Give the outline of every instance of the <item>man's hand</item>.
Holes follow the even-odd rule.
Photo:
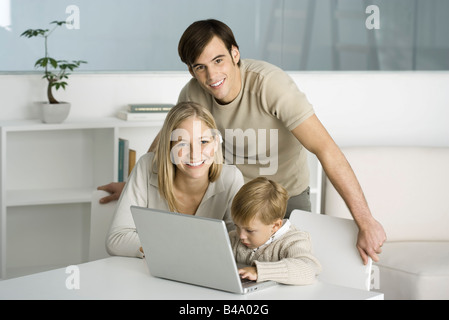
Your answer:
[[[258,276],[256,267],[246,267],[238,270],[239,274],[242,279],[247,279],[251,280],[256,281]]]
[[[112,182],[108,184],[101,186],[98,187],[97,190],[103,190],[110,193],[110,195],[102,198],[98,201],[102,204],[105,204],[115,200],[118,200],[125,185],[125,182]]]
[[[359,230],[357,244],[357,248],[365,266],[368,262],[368,257],[371,257],[372,261],[378,262],[379,260],[378,253],[379,255],[382,251],[381,247],[386,240],[386,234],[382,226],[379,222],[371,218],[369,222],[361,226],[359,226]]]

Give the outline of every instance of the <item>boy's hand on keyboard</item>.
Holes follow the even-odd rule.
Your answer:
[[[239,274],[242,279],[247,279],[255,281],[257,280],[257,271],[256,267],[244,267],[246,268],[239,269]]]

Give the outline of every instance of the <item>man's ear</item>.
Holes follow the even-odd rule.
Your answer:
[[[240,60],[240,54],[239,50],[236,46],[232,46],[231,49],[231,56],[234,62],[234,64],[238,64],[238,63]]]

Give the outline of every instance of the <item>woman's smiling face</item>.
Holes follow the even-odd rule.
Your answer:
[[[209,169],[213,162],[215,153],[218,147],[218,142],[215,135],[213,134],[213,130],[207,126],[204,122],[195,117],[190,117],[182,122],[173,132],[171,137],[172,143],[171,155],[172,161],[177,167],[177,174],[181,174],[194,179],[208,177]]]

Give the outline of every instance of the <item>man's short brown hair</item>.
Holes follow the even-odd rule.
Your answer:
[[[231,51],[233,46],[239,49],[232,31],[227,25],[220,21],[213,19],[209,19],[207,20],[202,20],[192,23],[185,31],[181,37],[178,46],[178,53],[182,61],[189,67],[193,65],[195,61],[201,54],[207,45],[212,39],[215,36],[222,40],[232,57]],[[240,60],[237,64],[240,65]]]

